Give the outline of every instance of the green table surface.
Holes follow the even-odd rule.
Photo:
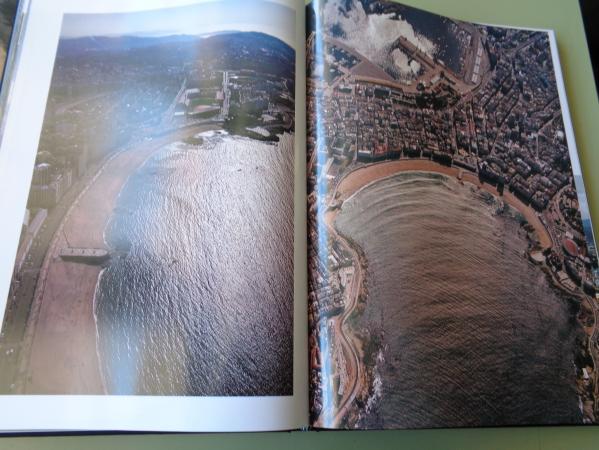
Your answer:
[[[344,432],[300,432],[229,434],[84,436],[40,437],[14,437],[0,438],[0,448],[15,449],[170,449],[233,449],[244,448],[289,450],[309,447],[315,449],[399,448],[436,449],[497,449],[576,450],[599,449],[599,427],[523,427],[517,428],[394,431]],[[599,233],[599,178],[593,176],[593,169],[599,167],[599,108],[578,0],[402,0],[407,4],[461,19],[486,23],[552,29],[556,31],[567,92],[587,192],[596,233]]]

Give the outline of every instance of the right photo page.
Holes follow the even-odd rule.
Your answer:
[[[412,428],[597,423],[597,329],[599,272],[588,208],[552,32],[465,23],[391,2],[364,0],[320,0],[307,4],[308,138],[309,289],[311,425],[324,428]]]

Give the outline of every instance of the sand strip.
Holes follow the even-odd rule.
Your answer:
[[[547,230],[532,207],[526,205],[506,188],[501,196],[494,186],[480,181],[477,175],[464,169],[445,166],[430,160],[418,159],[407,159],[405,160],[387,161],[364,166],[350,172],[339,181],[336,188],[336,194],[343,200],[347,199],[367,185],[373,182],[402,172],[413,171],[434,172],[457,178],[461,169],[463,181],[470,183],[502,199],[521,213],[536,231],[541,249],[546,249],[552,247],[552,240]]]
[[[93,299],[101,267],[62,261],[58,255],[64,247],[100,248],[108,249],[104,241],[104,231],[115,206],[119,194],[130,174],[142,165],[151,155],[165,146],[207,130],[216,129],[217,125],[210,124],[178,130],[117,154],[106,162],[69,210],[54,236],[40,273],[22,355],[26,377],[22,390],[27,394],[105,394],[98,360]]]

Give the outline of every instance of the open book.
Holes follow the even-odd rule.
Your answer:
[[[179,0],[21,1],[2,90],[0,162],[1,211],[0,298],[3,321],[0,339],[0,428],[5,431],[100,430],[175,431],[241,431],[313,428],[406,428],[595,423],[597,419],[597,329],[599,272],[589,213],[553,33],[467,23],[385,1],[361,0],[242,0],[220,1]]]

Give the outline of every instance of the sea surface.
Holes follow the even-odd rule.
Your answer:
[[[368,292],[366,309],[357,324],[382,339],[376,369],[377,394],[359,425],[370,427],[445,427],[523,424],[581,423],[582,417],[575,388],[574,347],[579,327],[576,320],[576,305],[551,286],[545,274],[524,256],[529,241],[520,225],[521,215],[510,208],[505,208],[489,194],[440,174],[406,172],[369,185],[345,203],[336,221],[337,230],[358,243],[365,252],[368,266],[366,279]]]
[[[202,133],[203,145],[190,145],[179,142],[161,149],[130,177],[120,194],[114,214],[105,233],[105,239],[115,254],[98,281],[95,302],[98,332],[98,351],[108,394],[224,396],[292,395],[293,276],[293,136],[284,135],[279,146],[219,132]]]

